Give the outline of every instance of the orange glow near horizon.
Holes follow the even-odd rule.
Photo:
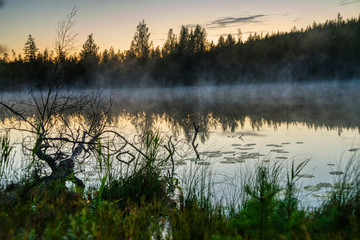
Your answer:
[[[100,52],[111,47],[123,51],[129,49],[137,24],[144,18],[151,33],[150,38],[155,46],[162,46],[166,39],[169,28],[173,28],[175,34],[179,34],[181,25],[191,25],[200,24],[206,29],[209,41],[216,43],[220,35],[237,34],[237,30],[241,28],[244,41],[251,32],[261,33],[282,31],[290,31],[294,26],[298,29],[305,28],[315,22],[323,22],[328,19],[336,19],[337,13],[341,13],[344,19],[359,16],[358,7],[360,2],[344,1],[340,4],[337,0],[321,1],[314,2],[307,0],[301,2],[276,0],[270,3],[263,0],[258,0],[251,2],[226,0],[221,3],[201,0],[177,2],[160,0],[156,1],[144,1],[119,3],[113,0],[107,0],[101,3],[92,0],[90,1],[77,3],[78,13],[76,17],[76,24],[73,31],[78,34],[76,46],[79,53],[88,34],[93,33],[95,42],[100,48]],[[38,0],[28,2],[24,0],[6,2],[0,12],[0,45],[7,50],[10,56],[12,48],[18,54],[23,54],[23,48],[29,33],[34,37],[38,48],[42,53],[46,48],[50,51],[54,49],[55,32],[58,22],[66,16],[75,4],[71,1],[45,2]]]

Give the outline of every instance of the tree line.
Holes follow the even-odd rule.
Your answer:
[[[51,79],[51,74],[56,70],[61,70],[64,81],[70,86],[91,86],[114,87],[128,86],[132,87],[145,86],[182,86],[206,84],[232,84],[236,83],[312,81],[360,78],[360,17],[344,20],[339,13],[337,18],[323,23],[314,23],[305,29],[298,29],[294,28],[289,32],[280,32],[269,34],[250,34],[246,40],[242,40],[242,34],[240,28],[237,35],[220,36],[217,43],[208,40],[205,28],[199,25],[194,27],[182,26],[179,35],[175,34],[173,29],[169,29],[165,43],[162,47],[154,47],[150,37],[150,31],[144,20],[138,24],[129,50],[117,51],[112,47],[99,53],[99,47],[96,43],[93,34],[89,34],[79,53],[70,53],[73,49],[72,42],[77,35],[73,35],[66,39],[57,38],[55,51],[44,50],[40,52],[32,35],[29,36],[24,46],[24,55],[18,54],[12,49],[12,54],[4,53],[0,61],[0,82],[3,87],[9,89],[18,87],[28,84],[41,88],[46,86]],[[63,36],[64,31],[68,31],[75,23],[71,20],[77,12],[72,12],[66,21],[59,22],[59,36]]]

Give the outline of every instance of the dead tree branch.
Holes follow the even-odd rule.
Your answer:
[[[196,154],[196,159],[199,160],[200,160],[200,158],[199,154],[197,150],[198,144],[195,145],[195,141],[198,133],[199,131],[199,127],[201,126],[196,126],[195,122],[193,122],[194,129],[195,131],[192,143],[192,146]]]

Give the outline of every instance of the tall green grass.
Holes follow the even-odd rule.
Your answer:
[[[283,162],[276,162],[271,165],[257,165],[253,173],[245,172],[239,178],[238,185],[233,185],[239,196],[224,204],[216,198],[218,187],[210,167],[193,164],[184,169],[183,175],[178,176],[164,171],[162,167],[171,165],[173,153],[165,148],[167,141],[157,133],[149,132],[144,136],[140,151],[121,173],[117,173],[114,156],[110,154],[109,147],[99,141],[96,147],[99,184],[96,189],[87,189],[85,193],[64,186],[55,182],[42,188],[38,187],[28,179],[19,182],[17,187],[0,189],[0,239],[213,239],[359,239],[360,207],[360,164],[358,155],[353,155],[348,161],[342,176],[337,179],[336,187],[329,193],[329,197],[316,209],[306,209],[299,207],[300,200],[297,191],[299,177],[309,160],[298,163],[292,161],[288,168]],[[7,138],[3,138],[5,149],[7,160],[11,162],[11,146]],[[174,189],[178,190],[174,196]]]
[[[147,132],[144,138],[144,142],[142,147],[136,155],[135,159],[126,165],[125,174],[118,174],[119,178],[114,178],[109,181],[107,185],[101,185],[105,187],[101,191],[102,199],[110,201],[115,201],[124,208],[128,202],[136,203],[139,205],[141,201],[150,202],[154,199],[161,201],[165,204],[171,203],[170,199],[177,184],[177,179],[173,177],[173,173],[163,171],[162,168],[171,164],[173,164],[172,157],[173,152],[168,152],[164,147],[164,139],[160,137],[159,133],[155,132]]]
[[[14,147],[10,145],[9,133],[7,132],[2,136],[0,138],[0,177],[1,181],[0,184],[6,184],[7,179],[9,178],[11,167],[13,162],[13,158],[11,158],[11,154]]]

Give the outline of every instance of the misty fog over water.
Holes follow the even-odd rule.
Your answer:
[[[229,121],[239,119],[248,116],[254,121],[261,120],[279,122],[303,122],[314,127],[345,128],[359,128],[360,109],[358,105],[360,99],[359,95],[360,85],[357,81],[321,83],[295,83],[263,84],[252,84],[229,86],[199,87],[194,87],[147,89],[124,89],[110,91],[115,103],[114,111],[124,111],[134,114],[141,112],[149,114],[165,114],[178,120],[188,117],[192,121],[196,121],[199,117],[203,118],[210,113],[215,117],[225,118]]]
[[[218,173],[222,176],[233,176],[245,169],[252,168],[257,164],[272,164],[277,161],[282,161],[285,166],[294,161],[298,162],[307,159],[311,159],[304,172],[313,177],[302,179],[301,184],[305,186],[311,186],[324,182],[331,182],[335,179],[329,172],[343,170],[343,164],[346,159],[360,152],[360,106],[360,85],[359,81],[335,82],[331,81],[319,83],[265,84],[253,84],[229,86],[188,87],[145,89],[100,89],[105,100],[113,100],[112,111],[117,120],[113,126],[122,134],[130,136],[137,134],[142,134],[149,130],[158,131],[163,135],[172,136],[175,141],[182,139],[191,142],[194,131],[193,123],[200,127],[197,140],[202,161],[209,163],[214,172]],[[27,93],[9,92],[1,94],[3,101],[12,100],[27,102]],[[196,163],[189,161],[195,157],[191,154],[184,158],[178,156],[176,160],[180,162],[179,171],[184,171]],[[2,111],[3,126],[7,122],[8,114]],[[319,195],[324,194],[324,190],[313,193]],[[235,158],[241,157],[241,161],[234,163]]]

